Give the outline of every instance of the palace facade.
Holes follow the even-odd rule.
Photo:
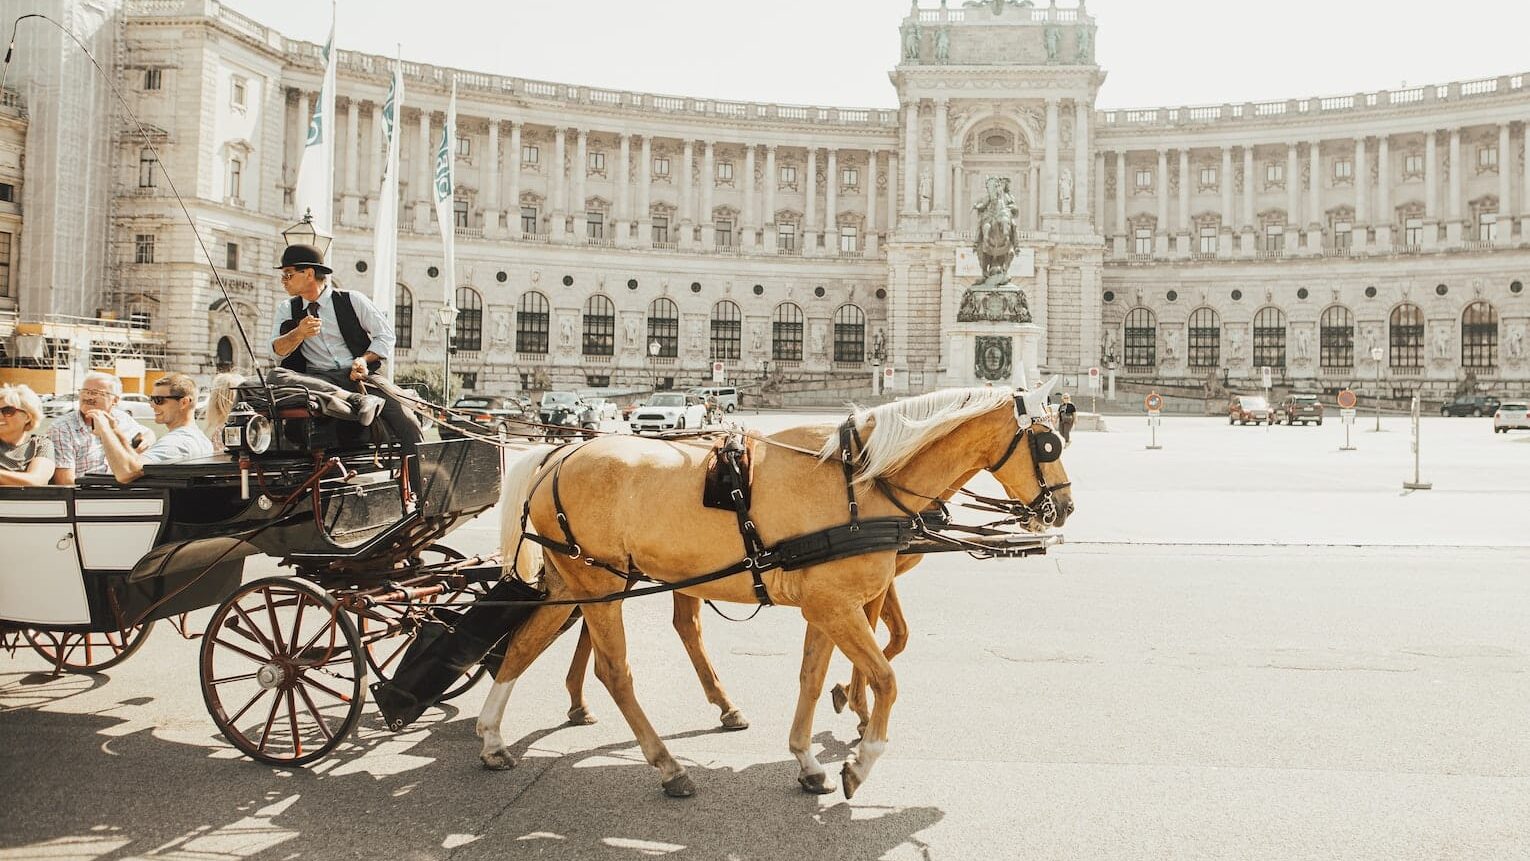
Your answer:
[[[882,378],[896,391],[925,391],[955,377],[944,333],[974,275],[960,265],[988,177],[1005,177],[1021,206],[1022,266],[1012,269],[1044,334],[1041,370],[1074,379],[1093,366],[1112,366],[1129,380],[1168,386],[1247,385],[1266,367],[1284,384],[1326,390],[1380,379],[1388,389],[1443,395],[1469,379],[1492,391],[1524,392],[1530,373],[1524,342],[1530,304],[1522,289],[1530,258],[1530,177],[1524,166],[1530,94],[1522,74],[1397,90],[1270,102],[1102,111],[1094,106],[1106,74],[1094,57],[1095,19],[1084,10],[997,1],[913,9],[883,35],[899,48],[888,108],[847,108],[722,101],[517,78],[405,62],[397,298],[398,366],[441,364],[448,341],[436,315],[450,294],[459,310],[452,362],[467,390],[689,384],[710,376],[713,360],[741,384],[764,378],[830,400],[869,394]],[[237,331],[169,185],[179,188],[257,350],[263,351],[280,291],[271,271],[293,213],[292,192],[307,118],[323,75],[317,44],[293,40],[213,0],[123,0],[112,23],[118,83],[152,137],[159,159],[115,111],[91,129],[109,142],[108,239],[103,284],[31,284],[26,253],[0,295],[24,321],[80,305],[81,290],[101,312],[164,335],[164,365],[206,373],[222,362],[246,364]],[[383,157],[381,110],[394,61],[381,56],[339,51],[333,266],[343,287],[371,291],[372,231]],[[444,284],[431,163],[453,77],[457,83],[456,284]],[[27,140],[49,132],[35,110]],[[43,92],[36,77],[21,87],[29,102]],[[27,188],[50,181],[28,164]],[[29,218],[28,233],[52,229]]]

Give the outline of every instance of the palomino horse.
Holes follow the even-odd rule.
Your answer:
[[[605,566],[641,572],[653,580],[674,583],[730,567],[741,555],[737,520],[732,513],[701,506],[705,449],[622,435],[517,461],[505,474],[502,507],[505,559],[514,558],[522,542],[521,511],[539,536],[563,536],[576,554],[545,553],[545,583],[552,599],[577,601],[620,593],[622,584]],[[1032,418],[1042,416],[1046,389],[1021,396],[998,388],[946,390],[858,412],[854,420],[866,445],[852,476],[862,519],[897,518],[919,510],[962,477],[985,468],[995,476],[1016,508],[1060,526],[1073,508],[1066,475],[1058,459],[1036,457],[1050,431]],[[791,569],[770,569],[760,576],[774,603],[798,607],[807,623],[797,706],[789,739],[803,789],[821,794],[835,788],[811,751],[812,711],[821,693],[832,649],[837,646],[866,678],[875,698],[870,723],[840,774],[846,796],[852,797],[884,751],[897,688],[892,668],[878,646],[864,608],[889,589],[896,567],[895,547]],[[835,440],[829,440],[816,458],[768,446],[756,448],[750,517],[766,547],[847,524],[847,490]],[[659,770],[664,791],[675,796],[692,795],[695,786],[649,722],[634,694],[620,602],[581,603],[594,648],[596,673],[631,727],[647,761]],[[568,603],[538,607],[514,634],[475,729],[484,741],[480,757],[486,767],[500,769],[515,765],[498,732],[514,682],[553,639],[573,609]],[[748,604],[757,601],[749,572],[685,587],[691,597]]]

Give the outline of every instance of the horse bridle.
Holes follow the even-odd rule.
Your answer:
[[[1014,397],[1016,430],[1003,454],[987,471],[996,476],[998,470],[1004,466],[1017,449],[1023,438],[1028,442],[1035,479],[1039,488],[1038,494],[1028,502],[1010,499],[1003,500],[976,497],[981,501],[1007,511],[1017,518],[1037,520],[1049,527],[1057,520],[1058,506],[1053,493],[1071,486],[1071,481],[1050,486],[1042,473],[1042,464],[1059,460],[1064,442],[1046,425],[1035,418],[1028,424],[1023,420],[1028,417],[1021,394]]]

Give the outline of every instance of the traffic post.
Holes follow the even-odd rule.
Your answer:
[[[1097,413],[1096,399],[1101,390],[1101,375],[1099,367],[1090,367],[1088,370],[1088,383],[1091,399],[1091,412]]]
[[[1355,393],[1347,388],[1339,392],[1337,396],[1337,402],[1340,408],[1340,417],[1345,430],[1345,443],[1340,447],[1339,451],[1352,451],[1357,449],[1351,444],[1350,433],[1355,420],[1357,399]]]
[[[1409,490],[1427,490],[1432,488],[1432,483],[1422,481],[1420,475],[1420,428],[1421,406],[1419,395],[1415,394],[1412,398],[1411,404],[1412,446],[1415,464],[1415,473],[1412,481],[1404,481],[1403,488]]]
[[[722,383],[725,381],[724,372],[725,372],[724,363],[720,361],[714,361],[711,366],[712,376],[712,382],[717,383]]]
[[[1269,366],[1261,366],[1261,382],[1265,397],[1266,405],[1272,410],[1267,414],[1266,431],[1270,430],[1274,423],[1274,416],[1273,407],[1269,405],[1272,386],[1272,368]]]
[[[1163,447],[1157,443],[1156,431],[1159,424],[1163,399],[1155,390],[1145,397],[1144,403],[1147,413],[1150,432],[1150,443],[1145,447],[1149,450],[1159,450]]]

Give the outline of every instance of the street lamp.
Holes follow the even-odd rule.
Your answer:
[[[305,210],[305,214],[299,222],[280,232],[287,245],[304,244],[313,246],[319,251],[320,255],[327,259],[329,250],[333,238],[320,232],[313,224],[311,210]]]
[[[1375,432],[1380,432],[1380,399],[1382,375],[1382,361],[1384,357],[1384,351],[1379,347],[1372,347],[1371,356],[1376,368],[1376,385],[1373,400],[1375,404]]]
[[[449,407],[451,402],[450,394],[451,386],[451,356],[453,348],[453,327],[459,311],[453,304],[446,304],[437,310],[438,319],[445,333],[445,349],[443,391],[443,406]]]
[[[662,349],[662,343],[656,338],[648,343],[648,353],[651,360],[656,360]],[[659,380],[658,369],[656,363],[651,361],[653,365],[654,383],[654,391],[657,392],[659,387]]]

